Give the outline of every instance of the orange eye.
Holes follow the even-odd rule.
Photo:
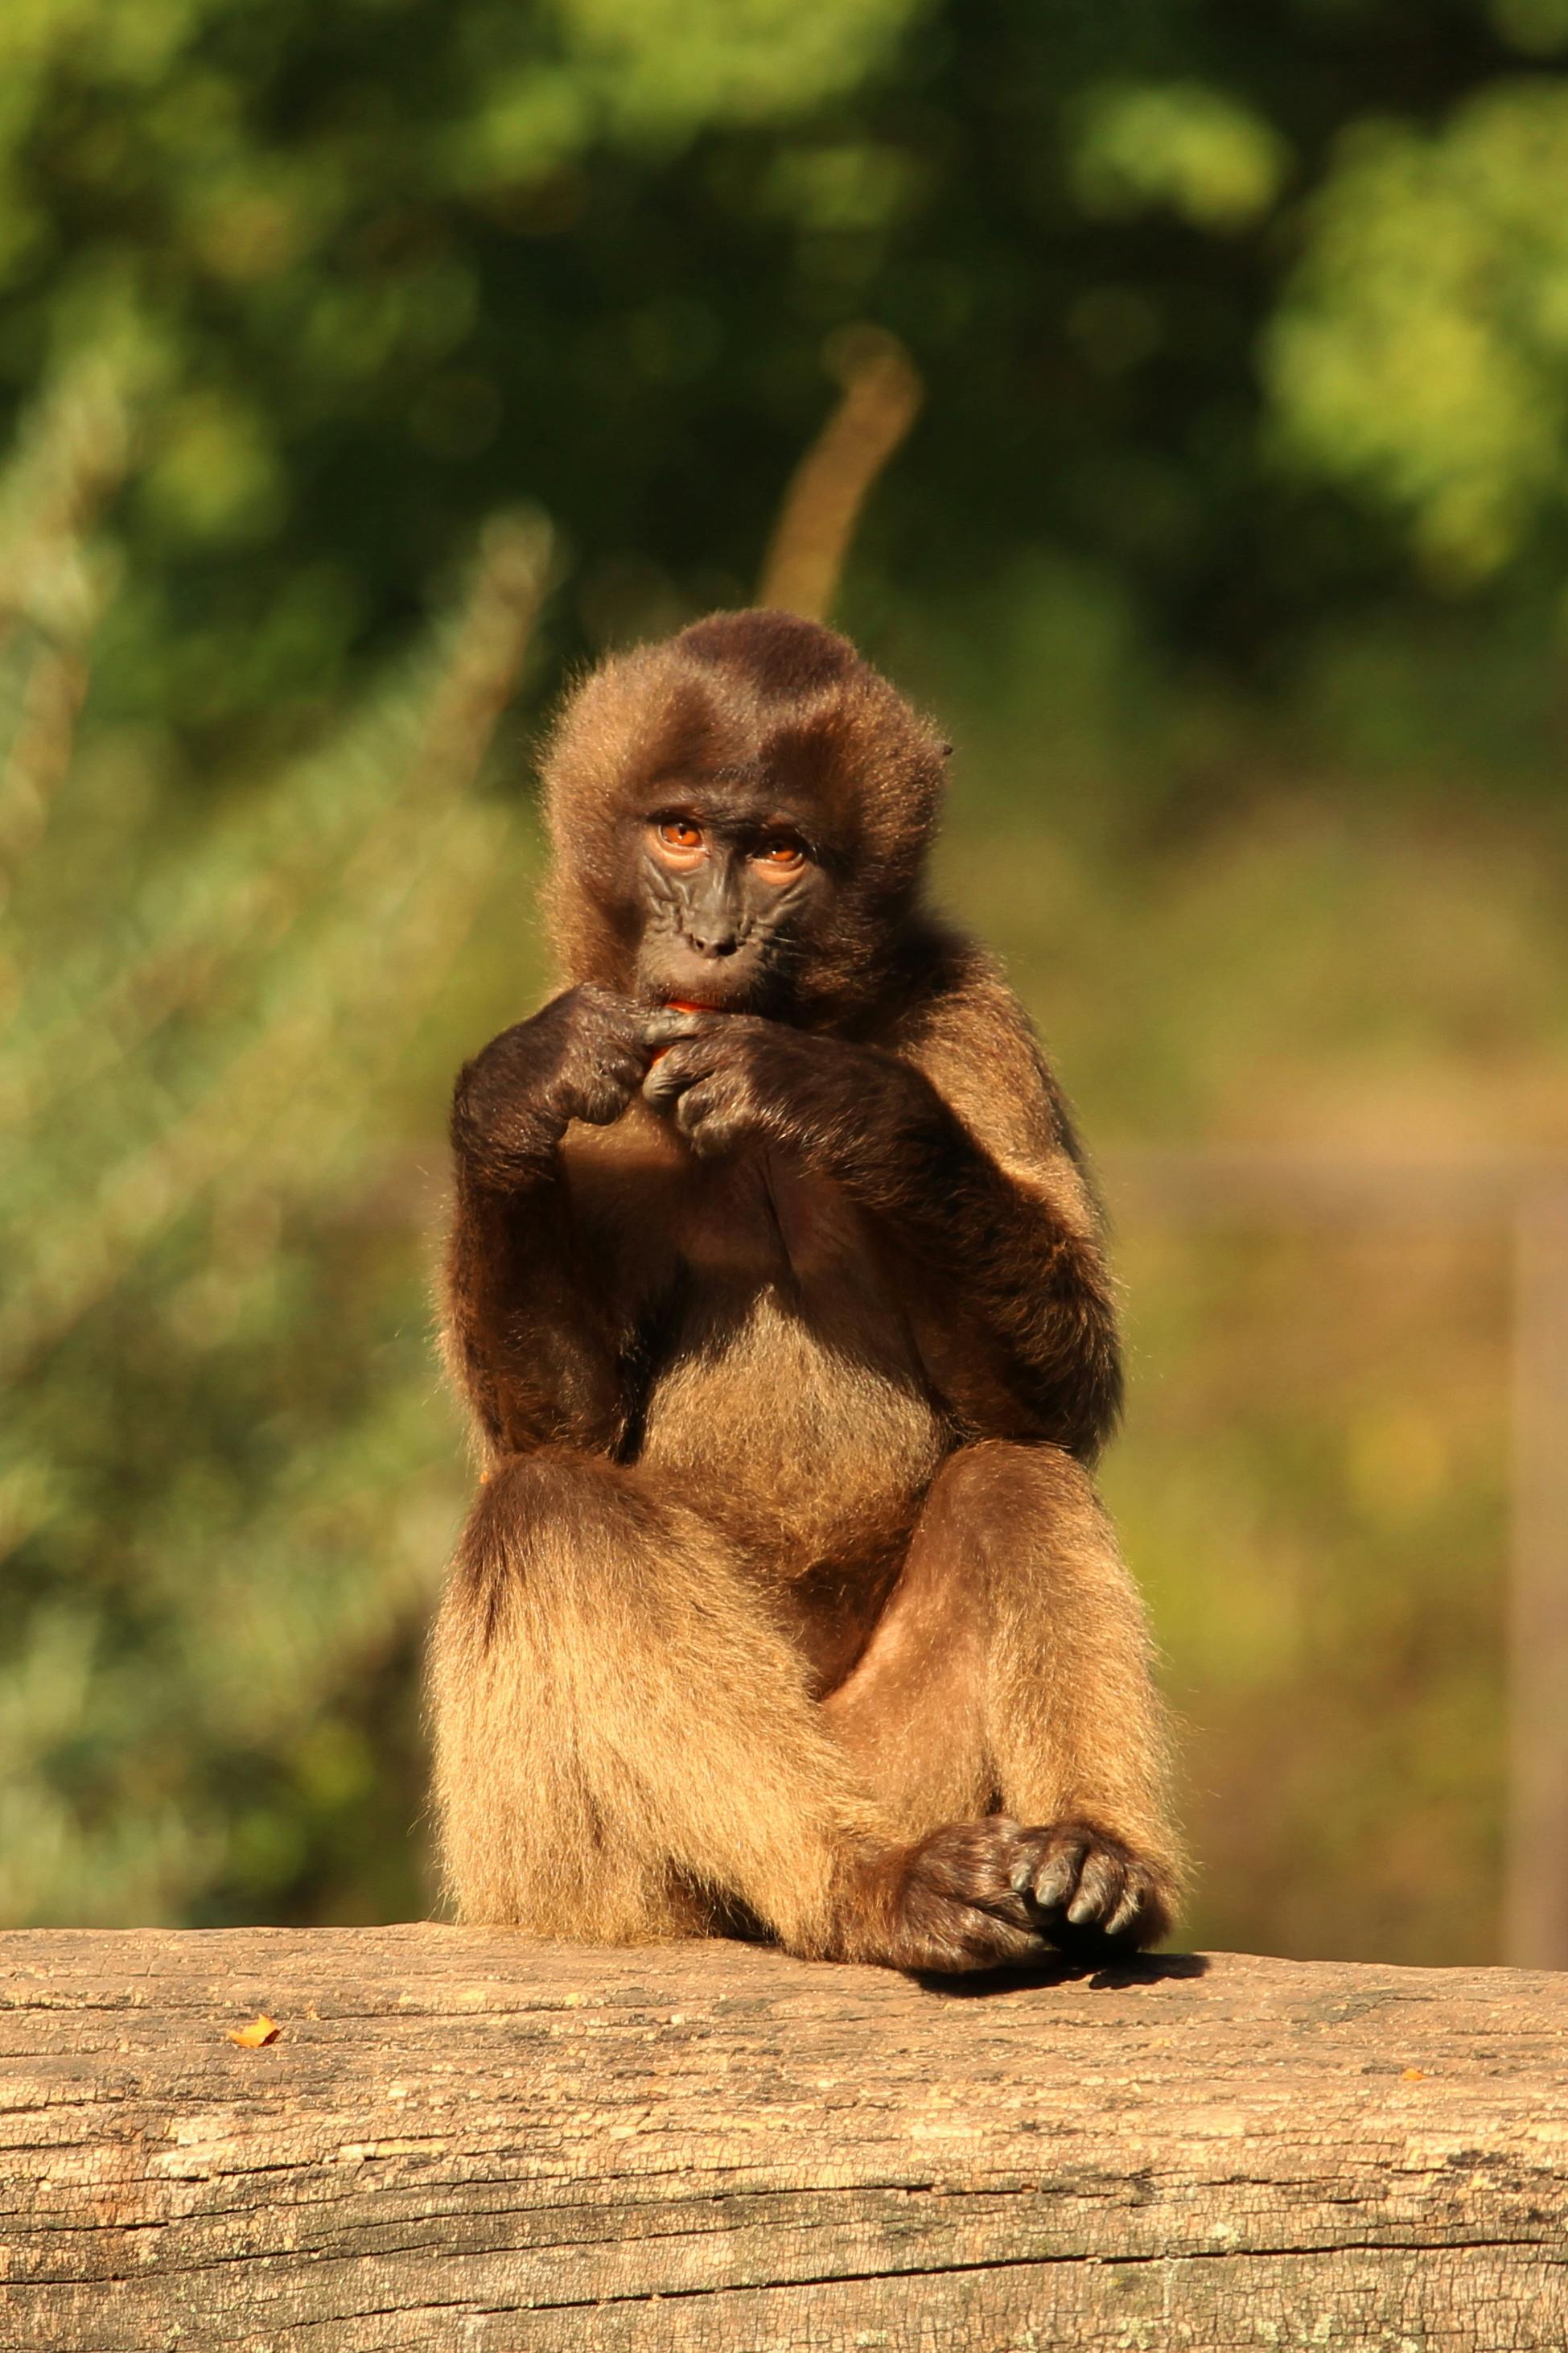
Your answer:
[[[803,862],[805,856],[804,845],[792,836],[777,836],[763,840],[755,854],[758,861],[780,871],[793,870]]]
[[[669,817],[656,820],[659,839],[666,847],[687,852],[696,851],[703,846],[702,828],[693,820],[681,817]]]

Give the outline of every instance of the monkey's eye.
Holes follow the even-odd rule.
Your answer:
[[[694,819],[679,815],[668,815],[654,819],[655,831],[660,843],[666,848],[689,854],[701,849],[704,841],[703,829]]]
[[[795,836],[780,833],[764,837],[752,854],[756,861],[775,874],[786,874],[795,871],[804,864],[806,853],[805,844]]]

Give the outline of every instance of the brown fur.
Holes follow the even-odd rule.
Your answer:
[[[1181,1868],[1164,1806],[1165,1739],[1142,1610],[1088,1475],[1120,1400],[1114,1323],[1094,1209],[1062,1102],[1019,1008],[982,953],[926,913],[919,892],[943,757],[937,738],[840,638],[780,614],[733,614],[604,666],[568,703],[545,766],[557,860],[551,914],[568,990],[467,1066],[456,1096],[457,1205],[447,1277],[447,1356],[473,1408],[488,1478],[464,1534],[432,1647],[437,1799],[447,1877],[460,1916],[607,1941],[749,1928],[801,1953],[950,1970],[1020,1960],[1076,1939],[1153,1942],[1170,1924]],[[715,949],[648,863],[648,822],[668,805],[694,807],[713,843],[735,828],[734,940]],[[776,919],[743,843],[782,813],[810,844],[808,868]],[[674,1020],[656,1009],[695,969],[719,1014]]]

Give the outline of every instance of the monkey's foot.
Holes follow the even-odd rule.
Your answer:
[[[846,1956],[923,1973],[951,1974],[1039,1962],[1056,1951],[1083,1957],[1109,1947],[1125,1951],[1156,1941],[1170,1924],[1169,1878],[1160,1866],[1089,1822],[1070,1820],[1042,1828],[1026,1828],[1005,1815],[946,1825],[914,1846],[885,1859],[877,1873],[876,1895],[858,1934],[847,1941]]]
[[[1066,1820],[1047,1828],[1022,1831],[1013,1883],[1028,1903],[1052,1944],[1068,1952],[1091,1949],[1099,1942],[1132,1949],[1157,1942],[1170,1927],[1173,1906],[1170,1873],[1124,1841],[1084,1820]]]

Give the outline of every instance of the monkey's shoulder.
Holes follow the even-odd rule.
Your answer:
[[[944,984],[910,1003],[881,1042],[921,1071],[978,1142],[1011,1170],[1078,1190],[1070,1173],[1082,1168],[1083,1155],[1070,1106],[1029,1014],[988,950],[970,939],[958,940]]]

